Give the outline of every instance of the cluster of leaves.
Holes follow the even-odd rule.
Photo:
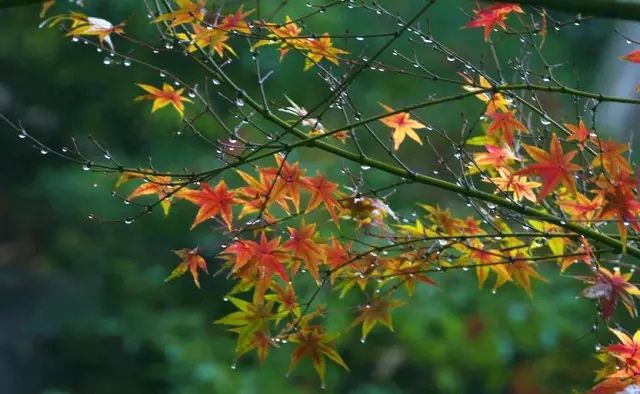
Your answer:
[[[392,330],[391,312],[405,303],[419,283],[435,286],[431,273],[474,269],[480,289],[492,278],[492,292],[510,282],[533,296],[532,280],[547,281],[538,270],[539,264],[557,265],[559,271],[580,270],[588,274],[572,276],[586,285],[582,296],[596,300],[603,320],[610,323],[620,302],[631,316],[637,317],[634,299],[640,291],[630,280],[632,272],[622,273],[620,268],[634,265],[616,260],[613,269],[608,268],[604,243],[619,248],[612,251],[625,254],[630,233],[640,232],[638,182],[627,156],[629,145],[603,139],[580,118],[576,124],[554,124],[556,130],[542,138],[524,139],[533,134],[531,123],[514,100],[512,90],[531,87],[513,86],[491,80],[484,73],[464,73],[457,82],[467,96],[476,96],[485,106],[478,123],[483,134],[464,139],[464,177],[478,177],[489,193],[449,183],[442,187],[485,201],[490,211],[480,207],[475,215],[458,217],[438,206],[419,204],[424,213],[404,220],[379,195],[354,189],[348,193],[341,191],[337,180],[318,172],[311,177],[301,163],[287,160],[291,145],[275,156],[275,166],[255,165],[252,170],[241,170],[251,156],[235,156],[224,169],[235,169],[236,177],[220,170],[195,178],[120,167],[116,190],[131,182],[136,184],[127,201],[154,195],[166,216],[180,199],[198,207],[191,229],[207,223],[230,237],[215,257],[236,283],[226,298],[237,310],[215,321],[237,335],[236,357],[255,350],[260,361],[264,361],[272,349],[289,342],[295,344],[290,370],[304,357],[309,357],[322,382],[325,378],[325,358],[346,369],[346,364],[335,348],[336,335],[328,332],[321,323],[326,311],[323,305],[313,305],[321,287],[332,286],[341,298],[354,289],[365,302],[353,308],[352,327],[361,326],[361,341],[379,324]],[[242,6],[227,14],[208,9],[205,0],[176,0],[151,20],[161,27],[163,37],[203,64],[240,55],[232,36],[249,38],[251,52],[263,47],[278,46],[280,61],[292,51],[305,57],[303,70],[357,63],[346,50],[335,48],[330,34],[304,35],[300,23],[286,15],[282,24],[251,17],[257,13]],[[312,145],[328,135],[345,144],[355,127],[325,128],[318,117],[290,100],[279,111],[295,118],[286,122],[252,101],[248,104],[292,134],[301,126],[298,145],[321,146],[328,152],[385,170],[389,166],[344,153],[336,144]],[[599,358],[608,365],[597,374],[601,382],[592,391],[607,394],[640,383],[637,350],[639,333],[632,339],[621,331],[613,330],[623,344],[605,347]],[[115,25],[103,19],[73,12],[46,19],[48,26],[64,26],[69,37],[92,37],[115,51],[111,35],[125,35],[123,23]],[[393,158],[407,137],[423,146],[423,137],[415,131],[430,128],[407,108],[397,110],[380,102],[385,112],[370,119],[383,123],[393,146],[387,150]],[[185,96],[185,89],[166,83],[160,88],[141,83],[137,85],[146,92],[135,100],[152,100],[152,112],[170,106],[185,119],[185,103],[197,105],[197,100]],[[518,4],[502,4],[477,9],[467,27],[484,29],[484,40],[490,44],[495,27],[507,30],[508,15],[526,13]],[[200,287],[200,272],[208,273],[207,263],[197,247],[174,251],[182,260],[166,279],[171,280],[190,273],[196,286]],[[321,234],[318,228],[321,219],[330,220],[335,226],[331,234]],[[535,25],[542,40],[546,39],[546,12]],[[415,173],[395,168],[387,172],[419,179]],[[502,217],[495,204],[522,216]],[[605,233],[607,222],[615,225],[617,233]],[[639,57],[632,52],[624,58],[637,63]],[[439,185],[438,181],[423,176],[426,184]],[[54,3],[45,2],[43,15]],[[244,106],[245,96],[240,95],[238,106]],[[212,180],[222,172],[226,179]],[[520,224],[524,232],[514,230]]]

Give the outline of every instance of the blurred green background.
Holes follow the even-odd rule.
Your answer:
[[[3,181],[0,200],[0,393],[185,393],[311,393],[321,391],[319,382],[307,360],[285,379],[292,345],[283,345],[260,368],[253,355],[243,357],[233,371],[235,337],[211,322],[231,311],[222,298],[231,285],[223,276],[202,278],[203,290],[197,290],[188,277],[166,284],[162,281],[178,262],[170,250],[199,245],[211,251],[222,239],[203,227],[188,232],[195,209],[179,204],[168,219],[156,211],[131,225],[91,222],[86,216],[123,218],[135,211],[110,196],[115,177],[83,172],[79,166],[40,153],[8,127],[0,124],[0,165]],[[414,300],[394,314],[395,334],[378,327],[362,345],[357,330],[344,333],[337,344],[352,372],[329,366],[327,391],[358,394],[433,393],[563,393],[590,388],[597,362],[592,356],[595,344],[608,338],[603,329],[590,335],[596,309],[590,301],[575,298],[581,289],[576,280],[551,274],[549,284],[534,283],[535,297],[530,300],[522,290],[508,286],[493,295],[487,290],[478,291],[473,273],[451,273],[437,278],[442,288],[419,288]],[[93,134],[124,164],[145,166],[150,155],[158,168],[171,170],[211,168],[217,163],[215,151],[188,134],[176,135],[180,120],[169,109],[151,117],[148,103],[132,103],[132,98],[141,93],[134,82],[161,84],[160,76],[140,66],[103,65],[104,53],[72,41],[54,29],[38,29],[38,6],[0,10],[0,112],[23,123],[30,133],[55,149],[77,136],[89,155],[98,153],[83,136]],[[632,92],[637,72],[615,59],[627,45],[613,33],[614,21],[593,21],[551,32],[544,50],[551,64],[564,63],[559,75],[571,84],[579,77],[581,86],[621,94]],[[460,88],[368,71],[350,91],[363,113],[378,113],[377,100],[399,107],[433,94],[448,94]],[[445,1],[429,12],[430,27],[436,36],[474,62],[484,61],[489,72],[493,72],[479,30],[459,30],[469,18],[457,7],[470,11],[473,2]],[[302,59],[291,55],[279,66],[274,49],[264,49],[264,68],[277,70],[268,85],[270,98],[282,106],[285,93],[308,108],[328,92],[312,72],[302,73]],[[336,6],[307,24],[312,30],[355,33],[395,29],[390,20]],[[138,0],[112,2],[87,1],[86,13],[117,21],[127,20],[126,32],[159,43]],[[415,201],[436,202],[464,213],[464,202],[422,186],[391,196],[391,207],[407,214]],[[472,117],[481,111],[480,102],[469,101],[418,113],[441,129],[458,133],[462,109]],[[138,49],[131,54],[154,62],[203,87],[209,80],[180,54],[154,54]],[[255,93],[251,61],[244,41],[234,38],[232,43],[242,55],[229,67],[249,92]],[[635,114],[603,106],[600,132],[629,132],[623,125],[633,123]],[[424,47],[415,53],[430,69],[451,77],[463,67]],[[551,113],[562,121],[573,122],[584,104],[543,96]],[[428,171],[436,165],[432,152],[405,141],[404,156],[413,167]],[[349,164],[311,153],[302,161],[311,174],[319,167],[330,175]],[[384,40],[373,39],[362,42],[335,40],[357,56],[373,52]],[[512,37],[498,46],[503,60],[518,55],[519,39]],[[381,2],[403,15],[409,15],[421,1]],[[332,327],[343,328],[351,313],[344,307],[331,314]],[[224,138],[211,121],[200,123],[211,138]],[[368,172],[366,178],[373,186],[388,183],[389,178]],[[227,121],[234,123],[223,99],[211,93]],[[286,11],[294,17],[308,10],[303,3],[289,5]],[[128,50],[135,47],[115,36],[116,49]],[[612,75],[619,76],[619,88],[606,81]],[[210,271],[216,271],[217,260],[209,258]],[[341,119],[328,117],[324,121],[329,125]],[[321,230],[328,236],[332,228],[328,225]],[[409,42],[399,45],[410,53]]]

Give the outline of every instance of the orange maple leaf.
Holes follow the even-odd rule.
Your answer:
[[[199,270],[201,270],[208,274],[206,262],[203,257],[199,255],[198,248],[190,249],[184,249],[176,250],[173,252],[183,260],[179,264],[165,279],[165,283],[185,274],[189,270],[191,274],[196,287],[200,288],[199,277]]]
[[[407,136],[421,145],[423,144],[420,138],[414,130],[427,128],[425,125],[417,121],[413,120],[408,112],[401,112],[381,119],[379,120],[387,126],[393,129],[392,135],[394,143],[394,150],[398,150],[401,144]],[[384,104],[378,103],[388,112],[393,112],[394,109]]]
[[[184,24],[196,22],[200,22],[204,19],[206,12],[206,0],[198,0],[196,3],[188,0],[175,0],[175,1],[179,8],[178,10],[165,13],[154,19],[154,23],[171,20],[169,27],[172,28]]]
[[[578,151],[572,151],[564,153],[561,145],[555,133],[553,133],[549,152],[535,146],[529,145],[523,145],[528,154],[537,162],[515,172],[514,175],[539,175],[543,180],[543,185],[538,196],[538,201],[541,201],[561,183],[569,189],[572,193],[576,193],[575,182],[572,173],[579,170],[580,166],[570,162]]]
[[[614,175],[621,171],[623,172],[632,173],[633,171],[628,161],[622,154],[628,150],[628,144],[619,144],[611,140],[607,141],[598,140],[596,149],[598,153],[594,158],[591,164],[592,169],[593,168],[603,167],[609,175]]]
[[[582,118],[577,125],[565,123],[564,127],[568,129],[571,133],[566,139],[568,141],[576,141],[581,152],[586,147],[586,143],[592,138],[590,130],[586,126]]]
[[[604,198],[601,193],[592,199],[590,199],[586,196],[580,193],[576,193],[575,198],[569,198],[561,200],[558,204],[562,208],[564,212],[568,213],[572,221],[573,220],[588,223],[594,220],[598,216],[605,202]]]
[[[485,133],[490,136],[494,136],[499,135],[503,141],[507,143],[510,147],[514,145],[514,132],[519,131],[524,133],[528,133],[527,127],[515,118],[515,111],[509,111],[505,112],[492,112],[487,114],[492,120]]]
[[[245,20],[247,16],[248,16],[255,11],[252,9],[246,12],[243,12],[243,5],[242,3],[235,13],[229,14],[223,17],[219,24],[215,28],[220,29],[226,31],[235,31],[240,33],[249,34],[252,32],[248,24]]]
[[[185,88],[175,89],[168,83],[164,83],[162,90],[150,85],[138,83],[138,86],[150,94],[139,96],[134,99],[135,101],[146,100],[152,100],[153,103],[151,111],[152,113],[168,105],[172,105],[182,118],[184,114],[184,102],[192,103],[191,99],[181,96]]]
[[[312,193],[307,206],[307,211],[311,211],[323,203],[336,225],[339,226],[338,217],[338,213],[340,210],[340,204],[335,197],[342,195],[337,189],[337,185],[329,181],[322,175],[318,173],[314,178],[307,178],[307,189]]]
[[[533,191],[533,188],[541,187],[542,184],[534,181],[530,181],[524,176],[513,175],[505,168],[499,168],[498,171],[501,177],[494,177],[490,178],[490,182],[494,184],[497,188],[496,192],[513,192],[513,198],[516,202],[520,202],[524,198],[532,202],[536,203],[536,197]]]
[[[320,38],[308,38],[299,44],[307,51],[304,69],[306,71],[308,70],[318,63],[324,58],[336,65],[339,65],[339,55],[348,54],[350,52],[333,47],[332,41],[328,33],[324,33]]]
[[[200,183],[200,190],[186,190],[181,193],[180,197],[187,200],[200,207],[198,212],[191,227],[192,229],[201,223],[215,216],[219,216],[226,225],[229,230],[232,228],[232,222],[233,216],[232,209],[232,205],[240,203],[239,199],[235,198],[235,191],[230,191],[227,186],[224,180],[222,180],[213,188],[204,182]]]
[[[283,264],[286,259],[286,255],[280,244],[280,238],[276,238],[269,240],[263,231],[260,236],[259,242],[247,240],[238,240],[225,249],[221,254],[233,257],[232,262],[234,266],[231,270],[235,273],[248,269],[254,271],[256,282],[256,289],[253,297],[260,302],[262,300],[267,289],[270,285],[274,274],[276,274],[287,283],[289,279]]]
[[[303,262],[311,275],[317,283],[320,283],[320,276],[318,264],[324,260],[324,252],[322,247],[315,241],[316,235],[316,223],[306,225],[302,225],[299,229],[288,227],[291,238],[283,245],[283,249],[289,251],[293,254],[293,263],[291,269],[291,276],[295,275],[299,268],[301,262]]]
[[[168,215],[171,207],[173,194],[176,187],[172,185],[172,178],[168,176],[149,176],[145,178],[146,182],[136,188],[127,198],[127,200],[132,200],[139,197],[147,195],[157,194],[165,216]],[[176,193],[180,195],[180,192]]]

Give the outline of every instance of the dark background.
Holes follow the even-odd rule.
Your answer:
[[[320,384],[308,362],[303,362],[289,378],[285,378],[291,346],[275,351],[261,368],[252,356],[245,356],[232,371],[234,336],[211,322],[231,310],[222,298],[231,285],[222,277],[202,277],[202,290],[196,289],[188,277],[166,284],[162,281],[178,262],[170,250],[199,245],[207,248],[220,242],[218,235],[204,228],[188,232],[195,209],[180,204],[166,220],[158,211],[130,225],[89,221],[88,214],[121,219],[133,212],[110,194],[115,177],[85,172],[77,165],[40,153],[7,126],[0,125],[0,334],[0,393],[307,393],[320,391]],[[420,287],[414,299],[394,315],[395,334],[377,327],[363,346],[357,329],[344,333],[337,344],[352,372],[328,366],[328,391],[376,394],[437,392],[448,393],[562,393],[589,388],[598,363],[592,356],[596,342],[608,340],[604,330],[589,334],[596,314],[593,303],[576,297],[581,288],[575,279],[551,273],[548,284],[534,283],[534,299],[510,285],[492,295],[488,290],[478,291],[473,273],[458,272],[437,278],[442,288]],[[97,154],[85,137],[92,133],[126,164],[144,166],[150,154],[159,169],[204,168],[215,166],[215,152],[191,136],[175,134],[180,122],[169,109],[150,116],[148,103],[131,102],[140,92],[135,82],[161,84],[161,78],[142,67],[102,64],[105,54],[68,38],[55,29],[38,29],[38,6],[0,10],[0,112],[14,120],[21,120],[29,132],[56,150],[75,135],[90,154]],[[551,32],[545,50],[551,62],[565,64],[559,73],[569,84],[579,76],[581,87],[613,94],[630,94],[640,77],[634,67],[616,59],[633,48],[613,33],[613,28],[638,32],[629,25],[610,21],[593,21]],[[399,106],[433,93],[448,93],[459,89],[368,72],[350,91],[364,109],[376,114],[378,99]],[[479,30],[459,30],[468,19],[458,6],[470,11],[472,2],[441,2],[429,15],[434,34],[474,62],[487,54]],[[302,59],[291,56],[278,66],[274,49],[266,67],[279,68],[270,86],[272,99],[282,105],[284,93],[308,107],[326,92],[310,73],[302,73]],[[115,21],[128,20],[127,33],[158,41],[146,24],[146,12],[139,1],[88,2],[85,12]],[[637,119],[632,109],[603,105],[599,111],[599,132],[627,141]],[[336,7],[309,26],[317,30],[367,32],[372,21]],[[463,212],[463,202],[424,187],[391,196],[392,208],[407,212],[416,200],[441,204]],[[477,115],[479,102],[467,102],[419,113],[443,130],[457,130],[461,108]],[[202,74],[179,55],[134,53],[167,66],[192,83],[204,80]],[[565,100],[545,97],[551,115],[572,123],[583,108]],[[405,152],[409,164],[427,170],[435,164],[432,155],[408,140]],[[306,168],[335,174],[344,163],[320,156],[307,156]],[[232,66],[241,80],[253,70],[243,41],[231,41],[241,55]],[[419,54],[432,69],[454,76],[459,67],[425,51]],[[335,43],[355,53],[371,51],[379,41]],[[343,329],[351,315],[343,307],[330,316],[333,328]],[[500,44],[503,58],[517,55],[517,37]],[[420,1],[406,1],[397,11],[407,15]],[[384,184],[389,178],[367,173],[372,184]],[[302,4],[290,6],[290,15],[298,15],[306,8]],[[214,139],[219,130],[202,123]],[[117,49],[128,44],[115,36]],[[209,264],[213,272],[218,261],[211,258]]]

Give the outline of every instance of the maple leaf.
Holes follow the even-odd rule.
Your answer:
[[[437,230],[442,232],[448,235],[452,235],[455,233],[456,225],[456,219],[452,215],[450,209],[441,210],[439,206],[434,207],[423,204],[419,205],[424,209],[430,214],[429,216],[433,223],[437,226]]]
[[[183,260],[178,265],[165,279],[165,283],[183,275],[189,270],[191,274],[196,287],[200,288],[199,277],[199,270],[203,271],[208,274],[206,261],[199,254],[198,248],[190,249],[184,249],[176,250],[173,252]]]
[[[561,267],[561,272],[563,272],[567,269],[572,265],[580,261],[581,261],[590,266],[593,264],[592,257],[593,249],[588,241],[585,237],[581,237],[580,240],[581,246],[576,250],[572,254],[572,256],[566,256],[562,258]]]
[[[640,329],[632,337],[622,331],[611,328],[609,330],[618,337],[620,343],[612,344],[601,349],[601,353],[598,358],[606,364],[604,369],[598,371],[597,380],[604,379],[594,387],[591,392],[593,394],[612,394],[632,392],[631,390],[626,391],[625,388],[640,384]]]
[[[238,338],[236,346],[236,353],[238,357],[254,349],[257,350],[260,362],[264,361],[272,344],[269,333],[269,322],[283,316],[282,313],[277,313],[273,311],[275,301],[265,302],[251,303],[235,297],[226,297],[230,302],[239,309],[213,322],[216,324],[234,326],[229,330],[238,334]]]
[[[491,112],[487,114],[492,120],[486,131],[487,135],[492,136],[499,135],[502,141],[506,142],[510,146],[514,146],[514,132],[519,131],[524,133],[528,133],[527,127],[515,118],[515,111],[508,111],[506,112]]]
[[[633,171],[628,161],[622,154],[628,150],[628,144],[619,144],[611,140],[605,141],[598,140],[597,145],[598,154],[594,158],[591,164],[592,169],[593,168],[603,167],[609,175],[615,175],[619,172],[633,173]]]
[[[281,155],[275,155],[277,168],[272,168],[262,169],[260,173],[264,175],[264,179],[276,179],[275,184],[271,189],[270,194],[272,200],[282,201],[280,195],[288,198],[294,205],[296,212],[299,212],[300,198],[300,189],[308,185],[306,178],[304,177],[305,171],[300,168],[298,163],[289,164]],[[288,211],[285,205],[281,204],[286,211]]]
[[[349,217],[357,222],[358,227],[372,225],[381,228],[385,227],[384,220],[389,216],[396,220],[399,218],[397,216],[385,202],[380,199],[360,196],[357,193],[349,198],[342,200],[342,206],[344,209],[344,215]]]
[[[492,94],[488,92],[483,92],[476,95],[476,97],[486,104],[486,113],[501,112],[508,112],[513,100],[510,100],[500,93]],[[493,86],[484,76],[480,75],[478,84],[475,84],[472,78],[462,73],[458,74],[469,84],[462,86],[465,91],[474,92],[493,88]]]
[[[493,271],[503,283],[512,280],[509,272],[502,262],[504,260],[500,251],[493,249],[484,250],[482,243],[477,240],[472,240],[472,248],[467,248],[467,252],[459,261],[461,265],[470,265],[475,266],[479,289],[483,288],[486,281],[488,279],[489,273]]]
[[[378,322],[385,326],[390,330],[393,331],[391,314],[391,310],[400,306],[404,303],[399,300],[393,300],[378,298],[371,302],[358,308],[360,313],[353,323],[353,325],[362,324],[362,328],[361,341],[364,342],[370,331],[375,327]]]
[[[516,161],[520,160],[508,145],[501,147],[494,145],[485,145],[486,152],[480,152],[474,153],[473,162],[469,163],[469,173],[472,174],[487,170],[491,171],[498,170],[503,167],[509,167]]]
[[[287,316],[285,315],[291,314],[299,318],[301,314],[301,309],[300,305],[297,301],[297,297],[292,284],[289,282],[286,286],[282,286],[278,283],[274,282],[271,287],[274,293],[265,295],[265,300],[275,300],[279,304],[278,309],[279,312],[284,312],[283,318]],[[276,319],[276,325],[280,320]]]
[[[320,283],[320,276],[318,264],[324,260],[323,251],[322,247],[315,241],[316,235],[316,223],[307,225],[302,225],[300,229],[288,227],[291,238],[283,245],[283,249],[289,251],[293,254],[293,264],[291,268],[291,275],[294,276],[298,270],[302,260],[311,275],[317,283]]]
[[[640,296],[640,290],[634,285],[628,282],[633,273],[621,274],[620,270],[616,269],[612,272],[603,267],[599,267],[594,278],[582,278],[585,282],[592,285],[583,290],[583,296],[589,298],[599,300],[599,308],[602,315],[605,320],[609,320],[612,316],[619,301],[622,302],[631,317],[637,317],[638,313],[635,306],[634,297]]]
[[[420,271],[425,267],[419,263],[418,253],[407,253],[395,258],[387,259],[382,261],[383,267],[384,265],[383,277],[394,278],[401,277],[405,287],[409,296],[412,296],[414,291],[415,286],[417,282],[437,286],[436,282]],[[379,283],[382,287],[384,281]]]
[[[541,183],[533,181],[528,181],[525,176],[519,176],[511,174],[506,168],[498,168],[498,171],[501,177],[494,177],[490,178],[490,182],[494,184],[497,188],[496,192],[512,192],[514,201],[519,202],[524,198],[532,202],[536,203],[536,197],[533,191],[533,189],[541,186]]]
[[[184,114],[184,102],[193,103],[190,99],[181,95],[185,88],[175,89],[168,83],[164,83],[162,90],[150,85],[137,83],[137,85],[150,94],[137,96],[134,101],[147,100],[152,100],[153,103],[151,111],[152,113],[170,104],[179,114],[181,119]]]
[[[325,244],[324,249],[325,263],[330,266],[331,274],[331,281],[333,283],[339,270],[345,267],[348,262],[352,260],[352,256],[350,252],[351,247],[351,243],[344,244],[332,237],[330,244]]]
[[[624,60],[635,63],[640,63],[640,50],[635,50],[621,57],[621,60]]]
[[[179,8],[178,10],[165,13],[154,19],[154,23],[171,20],[169,28],[173,28],[183,24],[196,22],[200,22],[204,19],[206,12],[206,0],[198,0],[196,3],[189,0],[175,0],[175,1]]]
[[[340,204],[335,197],[342,195],[337,190],[337,184],[328,181],[324,176],[319,173],[314,177],[307,179],[307,189],[312,193],[307,205],[307,211],[311,211],[323,203],[330,215],[336,225],[339,226],[338,217],[338,212],[340,209]]]
[[[631,226],[635,231],[640,231],[640,224],[637,217],[640,212],[640,203],[635,196],[634,189],[637,183],[628,172],[619,172],[610,178],[602,176],[595,183],[600,187],[595,191],[604,198],[605,202],[599,215],[598,219],[608,220],[612,219],[616,221],[616,225],[620,234],[623,247],[623,252],[626,248],[627,230],[627,225]]]
[[[245,20],[247,16],[248,16],[255,11],[252,9],[246,12],[243,12],[244,5],[242,3],[235,13],[229,14],[223,17],[222,19],[216,27],[218,29],[226,31],[235,31],[240,33],[249,34],[252,32],[248,24]]]
[[[106,43],[113,52],[115,50],[111,38],[111,34],[124,34],[124,23],[114,25],[110,22],[104,19],[95,17],[90,17],[78,12],[73,12],[52,17],[48,27],[55,26],[64,21],[70,21],[71,25],[66,35],[71,37],[84,36],[97,36],[101,45]]]
[[[235,192],[229,190],[224,180],[222,180],[213,188],[205,182],[200,182],[200,190],[186,190],[181,193],[180,197],[200,207],[192,224],[191,229],[195,228],[199,224],[215,216],[219,216],[231,231],[233,215],[232,210],[232,205],[240,202],[235,196]]]
[[[281,25],[272,23],[263,24],[263,27],[271,32],[267,35],[267,39],[258,40],[251,48],[255,49],[265,45],[279,44],[280,50],[280,61],[288,53],[291,48],[295,48],[301,50],[305,48],[305,40],[296,38],[299,36],[302,30],[289,16],[286,16],[285,23]]]
[[[600,194],[591,199],[584,195],[578,192],[574,198],[561,199],[558,203],[562,210],[570,216],[571,220],[587,223],[592,222],[599,214],[605,203],[604,196]]]
[[[532,159],[537,162],[515,172],[514,175],[539,175],[543,180],[543,184],[538,196],[538,201],[541,201],[561,183],[569,189],[572,193],[576,194],[575,182],[572,173],[579,170],[580,166],[570,162],[578,151],[572,151],[564,153],[561,145],[555,133],[553,133],[549,152],[535,146],[525,144],[523,146]]]
[[[543,277],[535,270],[530,262],[525,260],[519,260],[508,265],[507,269],[512,279],[516,283],[525,290],[529,297],[532,297],[531,279],[536,279],[545,282],[547,280]],[[521,255],[517,257],[523,257]]]
[[[227,31],[214,28],[210,29],[199,25],[193,25],[193,33],[179,33],[174,36],[180,40],[188,44],[187,49],[188,52],[194,52],[198,50],[203,50],[208,48],[222,58],[228,52],[237,57],[237,55],[233,48],[227,44],[229,36]]]
[[[394,143],[394,150],[398,150],[401,144],[407,136],[421,145],[423,144],[421,139],[415,132],[414,130],[427,128],[425,125],[417,121],[413,120],[408,112],[400,112],[380,119],[380,122],[393,129],[392,135]],[[381,103],[379,104],[388,112],[393,112],[394,109]]]
[[[235,256],[232,262],[234,266],[231,271],[235,273],[243,269],[249,268],[255,270],[256,282],[256,288],[254,296],[257,301],[261,301],[267,289],[271,283],[273,275],[276,274],[287,283],[289,279],[282,262],[286,260],[286,254],[282,249],[280,243],[280,238],[276,238],[269,240],[263,231],[260,236],[259,242],[244,240],[238,240],[225,249],[221,254],[229,256]]]
[[[176,192],[175,188],[172,184],[172,178],[169,176],[149,176],[144,178],[146,182],[139,186],[134,190],[131,193],[127,198],[128,202],[141,196],[157,194],[165,216],[168,216],[172,203],[172,197],[176,194],[180,194],[180,192]]]
[[[524,12],[518,4],[502,4],[487,7],[478,10],[474,10],[474,19],[467,23],[464,27],[473,28],[484,27],[484,39],[487,43],[490,39],[490,32],[497,27],[501,27],[505,31],[506,27],[505,21],[508,15],[513,12],[522,13]]]
[[[562,257],[565,253],[565,246],[568,242],[567,238],[555,236],[551,236],[548,240],[544,238],[543,239],[546,243],[546,245],[549,249],[554,255],[559,256],[557,261],[561,263]],[[528,222],[531,227],[535,230],[542,234],[547,234],[551,235],[564,232],[562,231],[564,230],[560,227],[547,222],[530,219]],[[536,247],[532,245],[531,249]],[[540,244],[537,241],[536,244]]]
[[[333,47],[333,43],[327,32],[319,38],[308,38],[304,41],[303,48],[307,51],[306,56],[304,71],[308,70],[320,62],[323,58],[338,66],[339,64],[338,55],[349,54],[349,52],[344,50]]]
[[[292,335],[289,340],[297,345],[292,354],[289,370],[288,374],[295,368],[302,358],[306,356],[311,358],[314,368],[319,376],[323,386],[325,378],[325,357],[329,359],[346,370],[349,370],[347,366],[342,358],[335,349],[333,337],[326,334],[325,330],[321,326],[315,325],[306,325]]]
[[[593,138],[590,131],[586,126],[583,120],[580,118],[578,125],[564,123],[564,127],[568,129],[571,133],[566,139],[566,141],[576,141],[580,150],[584,150],[588,141]]]

